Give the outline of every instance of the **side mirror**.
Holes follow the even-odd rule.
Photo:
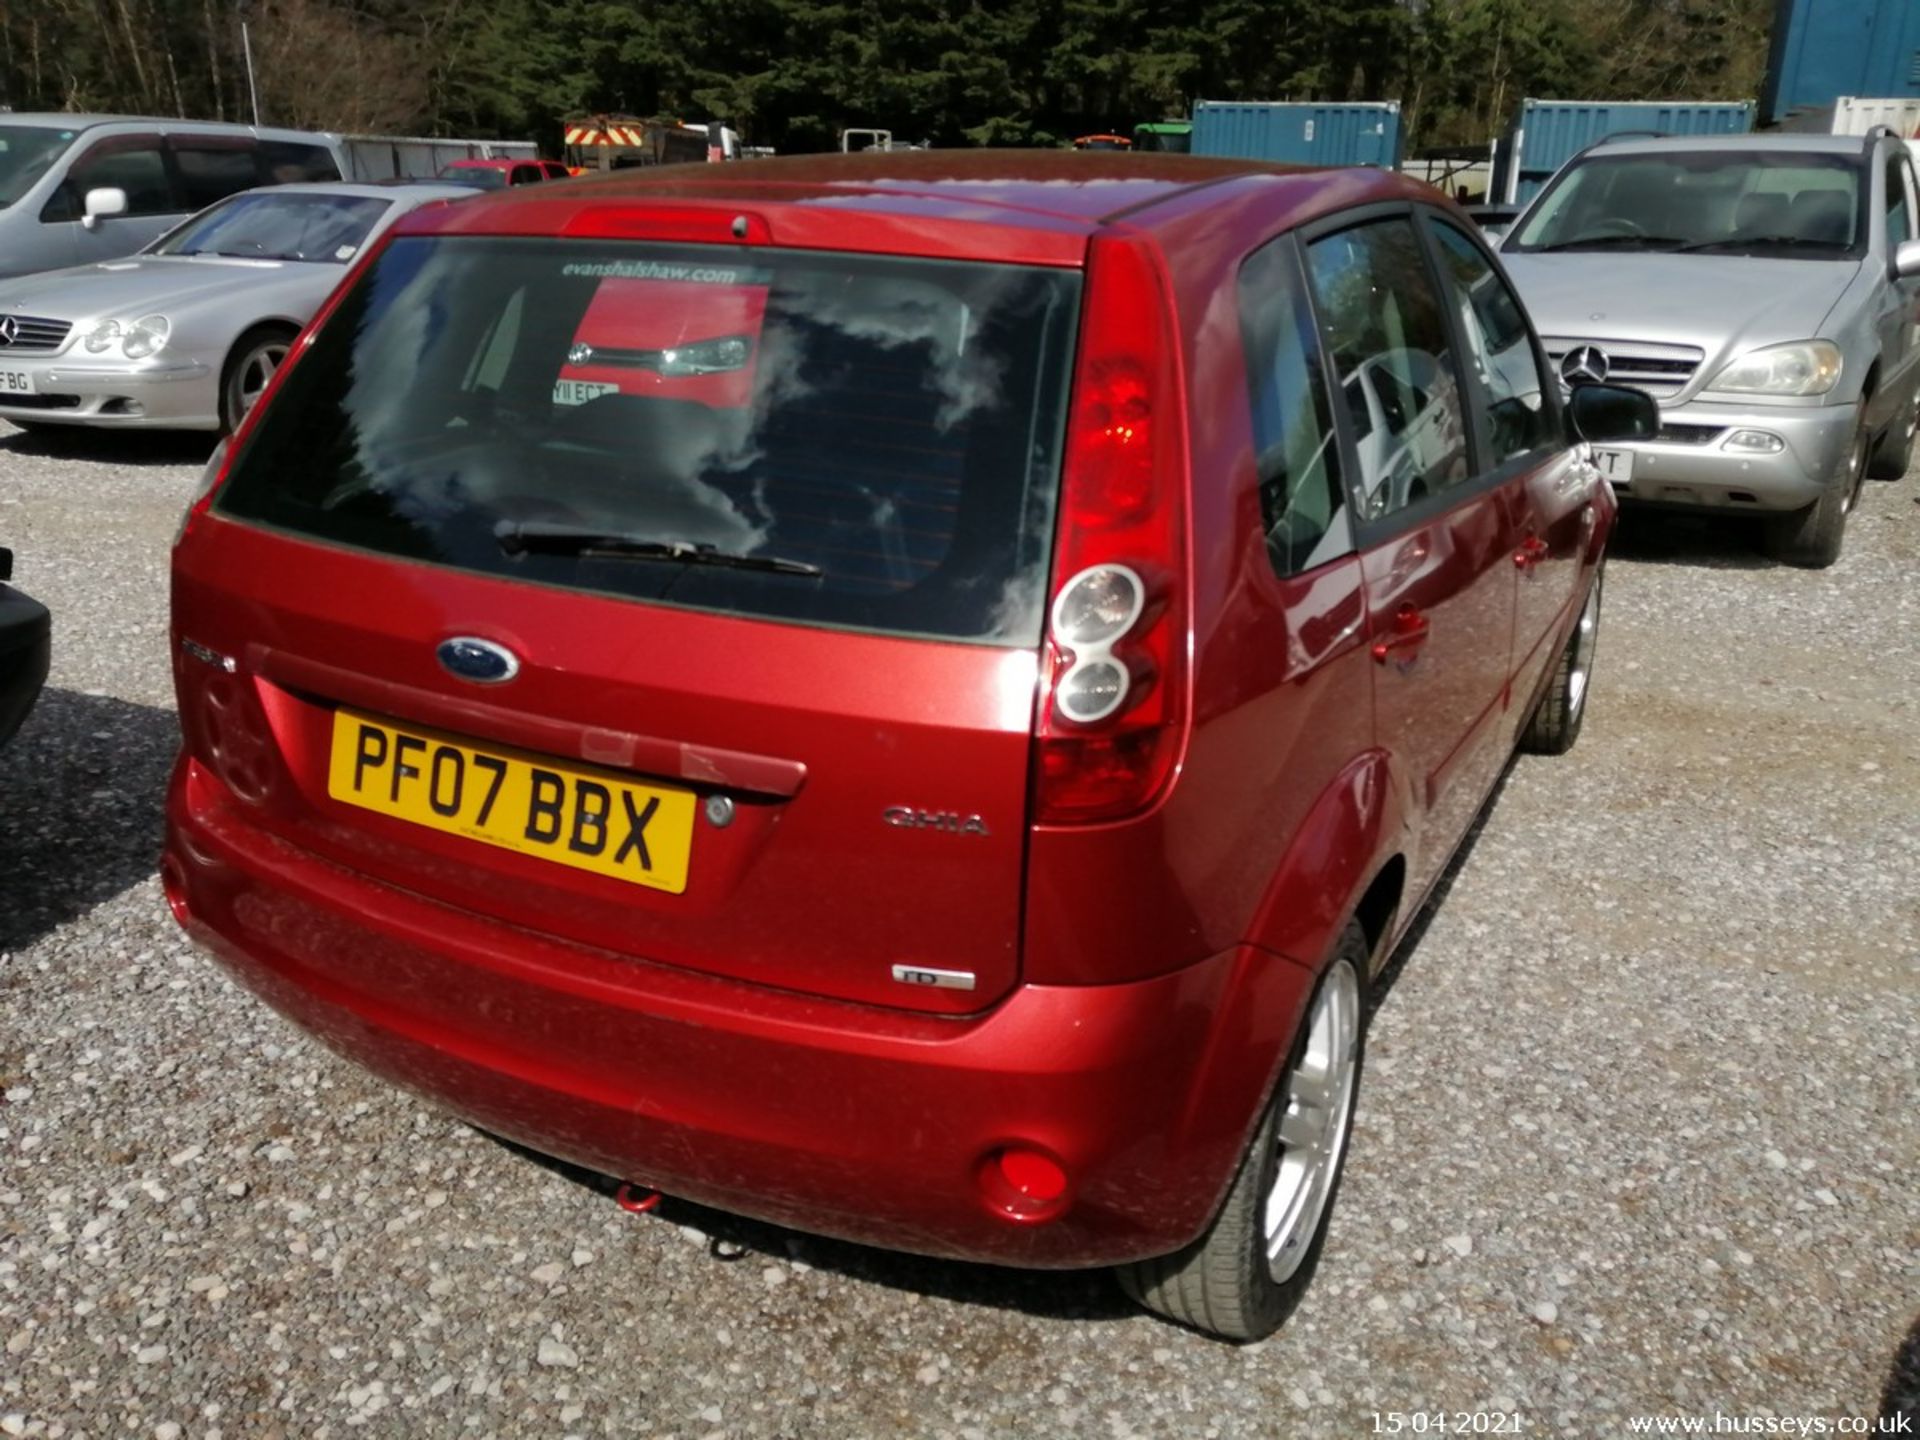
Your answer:
[[[1920,240],[1911,240],[1901,243],[1895,250],[1893,268],[1896,278],[1905,279],[1920,277]]]
[[[124,190],[116,187],[104,187],[90,190],[84,196],[82,222],[84,229],[93,230],[103,218],[125,214],[128,208],[128,199]]]
[[[1575,385],[1566,406],[1572,441],[1595,443],[1656,439],[1661,427],[1658,405],[1646,392],[1631,387],[1601,384]]]

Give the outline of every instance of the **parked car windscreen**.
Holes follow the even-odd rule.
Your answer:
[[[5,208],[21,198],[74,142],[78,132],[70,129],[0,124],[0,208]]]
[[[1510,251],[1529,252],[1617,249],[1858,259],[1867,237],[1861,163],[1851,157],[1807,152],[1721,149],[1593,156],[1565,170],[1503,247]]]
[[[688,607],[802,622],[997,644],[1036,645],[1041,629],[1070,348],[1080,285],[1075,272],[992,264],[523,238],[402,237],[382,252],[294,368],[236,464],[217,504],[223,513],[323,540],[468,571]]]
[[[345,264],[356,256],[374,226],[391,207],[392,201],[362,196],[255,191],[241,194],[210,208],[168,233],[149,247],[149,254],[182,256],[209,255],[237,258]]]

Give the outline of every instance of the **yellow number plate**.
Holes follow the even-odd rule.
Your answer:
[[[437,731],[408,727],[343,708],[334,714],[328,793],[338,801],[441,831],[572,867],[677,894],[686,888],[696,797],[686,790],[633,783],[617,773],[506,748],[481,748]]]

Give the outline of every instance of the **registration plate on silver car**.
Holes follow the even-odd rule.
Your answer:
[[[1595,449],[1593,453],[1594,464],[1608,481],[1614,484],[1624,484],[1631,481],[1633,468],[1633,451]]]
[[[0,397],[11,395],[31,395],[36,392],[33,377],[30,373],[0,369]]]

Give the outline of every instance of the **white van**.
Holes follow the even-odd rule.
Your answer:
[[[0,278],[111,259],[134,253],[190,214],[239,191],[265,184],[430,176],[451,159],[535,154],[532,143],[340,135],[215,122],[67,114],[0,114]]]
[[[332,136],[231,124],[66,114],[0,114],[0,278],[120,257],[135,252],[188,215],[234,193],[263,184],[341,179],[340,156]]]

